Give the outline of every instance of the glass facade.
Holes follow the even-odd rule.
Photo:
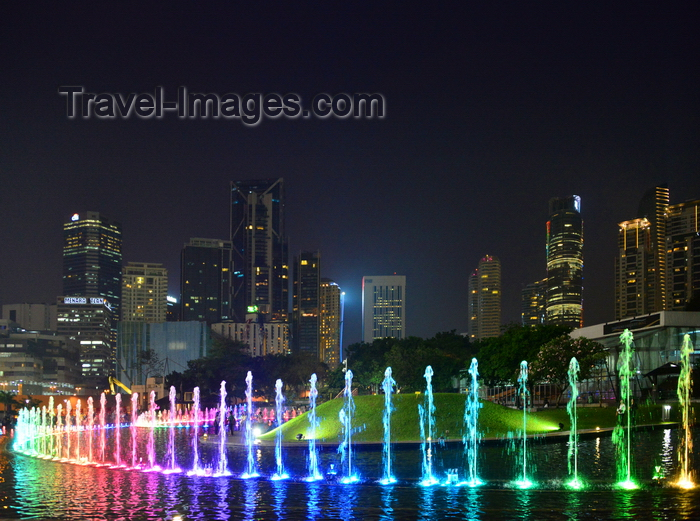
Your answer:
[[[549,220],[547,224],[546,256],[547,260],[547,284],[545,318],[546,324],[558,324],[581,327],[583,320],[582,284],[583,280],[583,222],[581,216],[581,201],[579,196],[574,195],[569,197],[551,199],[549,203]]]

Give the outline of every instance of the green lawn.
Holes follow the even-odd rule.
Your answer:
[[[355,416],[352,423],[357,430],[353,437],[354,442],[381,442],[383,437],[384,395],[355,396]],[[423,404],[424,394],[400,394],[393,397],[394,411],[391,418],[392,441],[420,441],[418,404]],[[523,422],[523,412],[486,401],[479,413],[479,429],[484,437],[505,437],[521,430]],[[436,410],[436,436],[444,435],[447,439],[461,439],[463,432],[465,394],[435,394],[434,398]],[[338,414],[343,404],[343,399],[339,398],[319,405],[316,411],[321,423],[316,435],[318,441],[337,442],[342,436],[342,428]],[[559,430],[559,423],[564,424],[564,429],[569,430],[569,419],[565,406],[558,409],[550,408],[527,415],[527,434],[539,434]],[[616,412],[614,407],[578,407],[578,428],[583,429],[611,427],[615,425]],[[296,441],[296,436],[301,433],[308,440],[309,432],[308,412],[285,423],[282,427],[284,441]],[[655,423],[661,420],[661,406],[640,407],[638,414],[638,423]],[[275,429],[260,436],[261,440],[274,441],[276,433]]]

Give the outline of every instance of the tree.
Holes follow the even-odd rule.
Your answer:
[[[557,325],[538,325],[534,327],[515,325],[511,325],[498,337],[481,339],[475,343],[479,365],[479,372],[486,385],[515,384],[517,381],[520,364],[523,360],[530,362],[536,358],[541,347],[548,342],[570,332],[571,328],[567,326]]]
[[[16,400],[16,394],[11,392],[5,391],[0,391],[0,404],[3,404],[5,407],[5,419],[12,415],[13,407],[18,406],[21,404]]]
[[[584,337],[573,339],[567,335],[563,335],[542,346],[534,361],[529,365],[529,380],[534,383],[548,383],[556,386],[558,393],[556,404],[558,408],[561,397],[569,386],[569,379],[568,374],[571,358],[575,356],[579,365],[578,380],[584,380],[590,377],[596,364],[606,357],[607,349],[601,344]]]

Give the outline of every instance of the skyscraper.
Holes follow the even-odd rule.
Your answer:
[[[122,307],[122,320],[154,323],[165,322],[167,314],[167,295],[168,283],[167,270],[161,263],[140,263],[130,262],[123,268]]]
[[[684,311],[691,299],[700,297],[700,200],[694,200],[683,203],[669,206],[666,218],[666,268],[667,310],[674,311]]]
[[[469,338],[473,340],[491,337],[496,337],[500,335],[501,317],[501,266],[500,261],[496,256],[486,255],[479,262],[477,267],[472,273],[469,279]]]
[[[649,280],[650,285],[654,292],[652,303],[646,312],[650,313],[667,309],[666,300],[667,296],[666,283],[666,213],[670,200],[670,193],[667,184],[662,184],[649,189],[642,197],[636,218],[646,218],[650,224],[650,250],[653,255],[653,263],[650,267]]]
[[[374,339],[390,337],[401,339],[405,337],[405,300],[406,276],[364,276],[362,282],[362,302],[363,342],[371,343]]]
[[[546,255],[547,259],[547,285],[545,319],[546,324],[555,324],[568,325],[574,328],[582,327],[583,323],[582,273],[583,267],[583,222],[581,216],[581,200],[578,195],[561,198],[552,198],[549,202],[549,219],[547,223]]]
[[[245,316],[249,306],[256,306],[259,312],[267,315],[269,321],[288,321],[288,241],[285,230],[284,207],[284,189],[283,178],[273,179],[238,181],[231,182],[230,237],[233,249],[232,308],[232,319],[236,322],[245,322]]]
[[[320,351],[319,356],[321,361],[325,363],[332,369],[336,368],[340,362],[340,337],[342,316],[341,301],[342,292],[339,286],[334,281],[322,277],[320,287]]]
[[[97,212],[86,212],[82,214],[75,213],[64,226],[63,269],[63,296],[100,297],[108,299],[115,320],[119,320],[120,315],[122,264],[122,232],[120,223],[113,221]]]
[[[312,354],[315,358],[320,358],[320,288],[321,284],[320,271],[320,252],[302,252],[294,259],[293,302],[293,345],[296,352]]]
[[[656,296],[658,289],[655,285],[656,275],[655,270],[658,266],[652,240],[652,226],[649,220],[644,218],[619,223],[618,244],[618,255],[615,259],[615,316],[616,320],[655,312],[658,300]]]
[[[230,241],[216,239],[191,238],[189,244],[185,244],[181,256],[181,294],[180,303],[181,307],[180,320],[185,321],[205,321],[209,324],[220,322],[231,319],[231,266],[232,250]]]

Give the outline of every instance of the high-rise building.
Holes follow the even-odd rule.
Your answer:
[[[273,179],[238,181],[231,182],[231,202],[230,237],[233,249],[233,274],[232,315],[235,322],[244,323],[249,306],[257,306],[258,312],[268,316],[268,322],[288,321],[288,293],[289,289],[288,258],[288,241],[285,230],[284,207],[284,187],[283,178]]]
[[[469,281],[469,339],[476,340],[491,337],[496,337],[500,335],[501,317],[501,266],[500,261],[496,256],[486,255],[479,262],[477,267],[471,274]]]
[[[320,252],[301,252],[294,260],[293,299],[293,344],[295,352],[312,354],[316,359],[320,357],[319,349],[320,345],[320,288],[321,284],[320,269]]]
[[[640,202],[637,217],[641,219],[646,218],[650,224],[650,243],[649,248],[653,256],[653,263],[647,276],[648,284],[654,293],[646,314],[667,309],[666,300],[667,295],[666,284],[666,213],[670,200],[670,193],[667,184],[662,184],[649,189],[643,196]]]
[[[289,324],[282,322],[263,322],[265,316],[255,313],[250,313],[245,323],[227,322],[212,324],[211,330],[222,337],[240,342],[247,346],[249,356],[258,357],[273,355],[286,355],[290,353],[289,344]]]
[[[665,286],[667,291],[666,309],[670,311],[684,311],[691,298],[700,296],[700,200],[692,200],[684,203],[668,206],[665,225],[666,233],[666,282]]]
[[[338,284],[331,280],[326,278],[322,278],[320,286],[320,350],[319,354],[320,360],[328,365],[330,369],[334,369],[340,364],[340,337],[342,317],[341,300],[342,292]]]
[[[657,301],[656,296],[657,287],[654,285],[657,265],[652,240],[652,226],[649,220],[645,218],[641,218],[619,223],[618,244],[618,255],[615,259],[615,320],[656,312]]]
[[[140,263],[130,262],[123,268],[122,283],[122,321],[129,321],[157,323],[166,321],[167,311],[167,295],[168,283],[167,270],[161,263]]]
[[[538,325],[544,324],[545,311],[546,307],[546,296],[547,280],[545,279],[526,285],[521,292],[521,320],[523,326],[527,326],[534,327]]]
[[[113,333],[112,329],[115,323],[111,306],[107,299],[100,297],[90,297],[60,296],[57,303],[58,327],[58,333],[76,341],[79,345],[81,366],[86,389],[103,389],[107,382],[107,377],[115,372],[116,346],[113,340]]]
[[[394,276],[364,276],[362,280],[362,300],[363,342],[371,343],[374,339],[392,337],[400,340],[405,337],[405,304],[406,276],[392,275]]]
[[[215,239],[191,238],[189,243],[184,245],[181,255],[181,295],[180,302],[181,308],[180,321],[205,321],[210,324],[231,319],[231,266],[232,250],[230,241]]]
[[[545,319],[546,324],[555,324],[568,325],[574,328],[582,327],[583,323],[583,274],[583,222],[581,216],[581,200],[578,195],[561,198],[552,198],[549,202],[549,219],[547,223],[546,255],[547,259],[547,285]]]
[[[97,212],[74,213],[69,222],[64,224],[63,271],[63,295],[81,297],[101,297],[109,300],[115,321],[120,319],[122,260],[122,235],[121,224],[111,220]],[[116,322],[113,326],[115,340],[116,338]]]

